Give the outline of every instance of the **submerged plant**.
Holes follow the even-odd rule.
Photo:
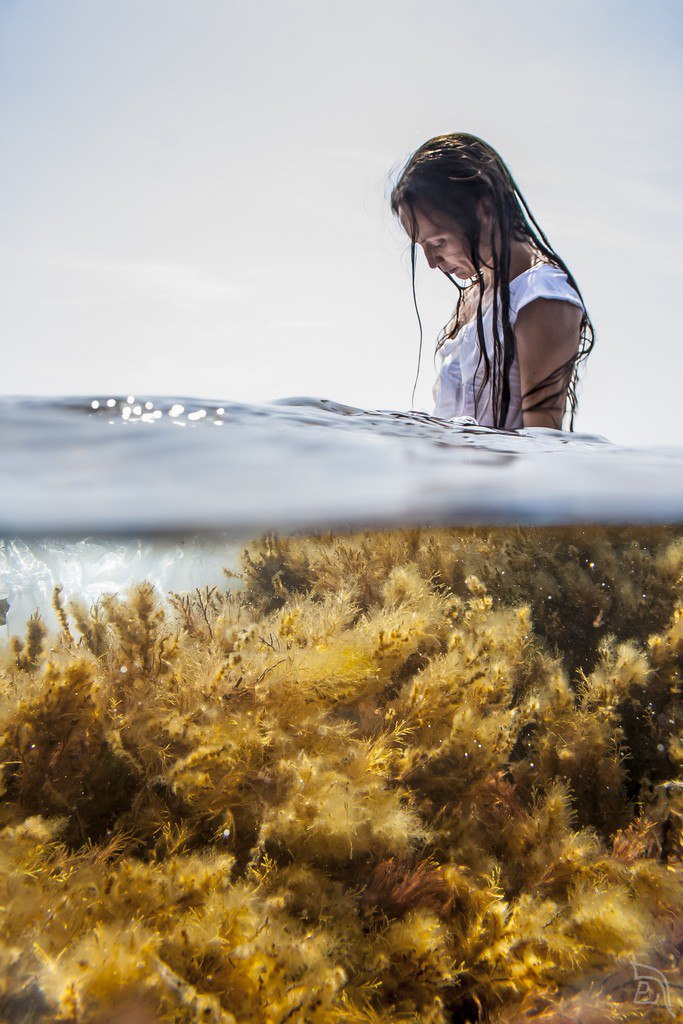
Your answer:
[[[77,595],[53,594],[60,632],[51,638],[37,615],[0,655],[0,1019],[98,1024],[215,1021],[225,1024],[377,1024],[661,1022],[683,1012],[683,700],[683,542],[676,530],[427,530],[261,539],[244,552],[241,589],[160,595],[147,583],[87,607]],[[633,963],[650,966],[670,1004],[638,1002]]]

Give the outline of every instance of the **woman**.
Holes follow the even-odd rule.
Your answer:
[[[391,206],[411,240],[411,257],[414,299],[416,246],[421,244],[430,267],[441,270],[456,286],[459,293],[454,316],[437,338],[438,376],[434,386],[435,416],[445,419],[472,415],[480,424],[508,430],[537,426],[561,429],[567,402],[571,413],[569,427],[572,431],[577,404],[576,387],[578,362],[586,358],[593,346],[593,329],[575,280],[537,224],[503,160],[491,146],[473,135],[457,133],[434,137],[418,149],[407,162],[391,195]]]

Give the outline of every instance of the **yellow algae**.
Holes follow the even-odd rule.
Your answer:
[[[661,1022],[683,1016],[683,540],[676,529],[430,529],[260,538],[243,553],[240,589],[161,595],[144,581],[125,595],[105,595],[91,607],[57,586],[52,600],[60,630],[50,637],[37,614],[0,654],[0,1019],[97,1024],[215,1021],[224,1024],[388,1024]],[[638,972],[648,969],[655,980],[639,988]]]

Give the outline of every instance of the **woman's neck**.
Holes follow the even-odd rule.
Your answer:
[[[510,270],[509,279],[512,280],[533,266],[536,261],[536,253],[530,243],[526,242],[513,241],[510,245]],[[485,266],[482,269],[485,285],[485,292],[491,291],[493,285],[494,273],[493,268]]]
[[[511,251],[510,262],[510,280],[518,276],[533,265],[535,261],[535,252],[529,242],[513,242],[510,247]]]

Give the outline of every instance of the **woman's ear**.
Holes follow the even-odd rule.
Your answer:
[[[495,219],[493,202],[489,196],[485,195],[477,200],[476,208],[479,221],[482,231],[488,234],[493,226]]]

